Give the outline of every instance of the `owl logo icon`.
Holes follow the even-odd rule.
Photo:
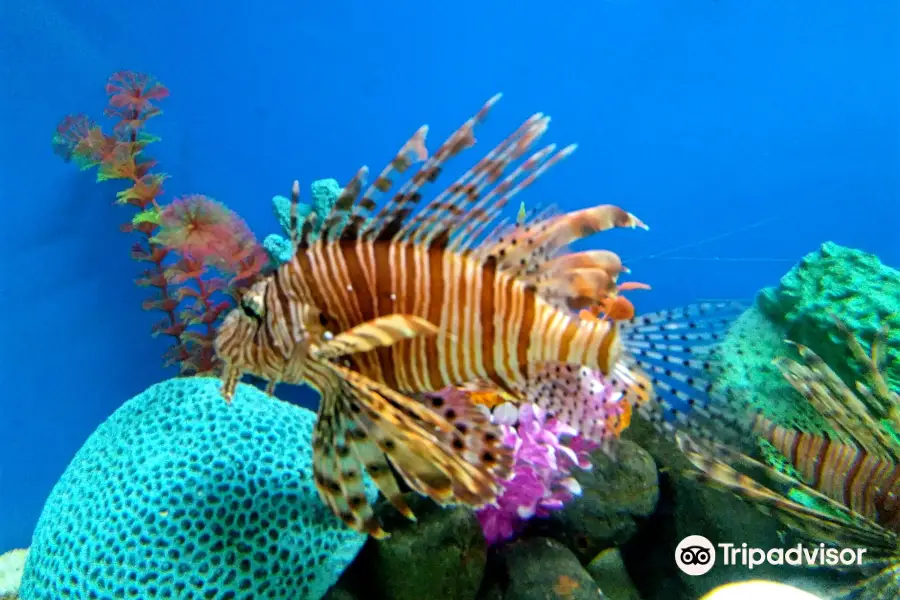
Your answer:
[[[675,550],[675,561],[680,570],[688,575],[695,576],[703,575],[710,571],[715,564],[715,547],[707,538],[697,535],[692,535],[682,539]]]

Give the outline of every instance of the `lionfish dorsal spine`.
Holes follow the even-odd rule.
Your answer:
[[[291,251],[292,256],[297,251],[300,239],[300,225],[298,222],[299,190],[299,181],[295,180],[292,185],[291,192],[291,197],[289,219],[289,228]]]
[[[355,205],[364,185],[368,175],[368,166],[362,166],[348,183],[342,189],[324,222],[320,234],[322,240],[327,243],[332,243],[340,239],[347,224],[350,211]]]

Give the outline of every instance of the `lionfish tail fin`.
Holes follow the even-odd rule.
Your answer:
[[[346,501],[351,490],[344,485],[341,465],[325,458],[331,454],[341,455],[351,451],[357,463],[361,462],[385,497],[407,517],[415,518],[400,496],[398,485],[387,466],[388,461],[412,489],[442,504],[459,503],[477,507],[494,502],[512,468],[513,450],[504,446],[500,432],[483,412],[472,404],[448,403],[437,397],[428,397],[424,403],[405,396],[379,383],[338,365],[327,363],[327,367],[339,378],[343,393],[330,395],[332,422],[342,423],[341,427],[323,426],[317,452],[324,468],[316,477],[324,482],[318,487],[327,504],[352,528],[375,535],[382,534],[368,507],[357,494],[353,503]],[[347,450],[339,451],[341,434],[347,438]]]
[[[733,444],[756,438],[746,435],[752,431],[758,413],[746,403],[735,398],[729,389],[717,385],[716,378],[722,371],[720,347],[732,323],[747,307],[746,303],[738,301],[700,302],[679,308],[643,314],[620,324],[620,334],[624,351],[613,372],[613,380],[636,404],[638,413],[664,435],[671,437],[678,431],[687,431],[695,438],[714,439]]]
[[[414,315],[392,314],[374,319],[356,326],[335,336],[318,347],[314,352],[314,358],[325,360],[344,355],[367,352],[379,347],[390,346],[402,340],[415,338],[424,335],[436,335],[439,331],[438,327],[423,318]]]

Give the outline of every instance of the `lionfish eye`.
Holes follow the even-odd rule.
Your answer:
[[[323,313],[319,313],[319,321],[320,323],[323,327],[327,325],[329,321],[328,317]]]
[[[247,316],[257,321],[262,321],[263,315],[259,303],[250,298],[245,298],[241,299],[240,306],[243,313]]]

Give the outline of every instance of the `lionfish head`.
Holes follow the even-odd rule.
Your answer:
[[[225,366],[223,375],[224,383],[222,394],[229,401],[242,375],[248,373],[272,382],[299,383],[303,381],[303,371],[309,356],[309,333],[304,325],[305,319],[301,318],[294,327],[289,327],[275,293],[270,287],[275,285],[268,277],[253,284],[241,297],[237,306],[228,313],[218,329],[214,343],[214,349]]]

